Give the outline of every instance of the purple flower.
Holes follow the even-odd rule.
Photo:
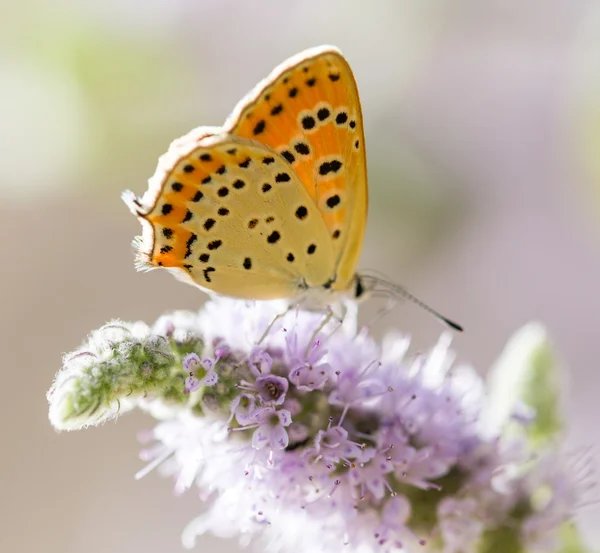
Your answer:
[[[261,399],[265,402],[272,402],[277,405],[281,405],[285,401],[285,396],[289,386],[288,380],[282,377],[271,375],[258,377],[255,382],[255,387]]]
[[[374,537],[378,540],[378,545],[383,546],[388,545],[395,549],[402,549],[405,543],[404,538],[408,538],[409,541],[413,543],[417,541],[412,532],[408,528],[406,524],[411,514],[411,504],[405,497],[401,496],[390,498],[386,503],[381,514],[381,522],[375,531]],[[418,545],[425,545],[422,539]]]
[[[376,500],[381,501],[385,495],[394,494],[394,491],[386,476],[394,471],[394,466],[385,452],[378,452],[372,450],[368,450],[369,456],[364,462],[352,465],[348,473],[350,484],[357,487],[360,492],[360,497],[365,497],[370,494]]]
[[[288,336],[286,341],[287,347],[287,353],[289,366],[292,367],[288,375],[289,380],[300,390],[307,391],[319,389],[322,387],[332,374],[330,365],[325,362],[321,362],[327,353],[327,349],[323,347],[322,340],[318,337],[311,342],[302,340],[297,332],[291,332]]]
[[[203,386],[212,386],[217,383],[218,377],[214,369],[217,359],[205,358],[201,360],[196,353],[191,353],[184,356],[182,363],[183,368],[190,375],[186,378],[185,385],[185,392],[188,393],[198,390]]]
[[[270,449],[285,449],[289,443],[287,431],[284,429],[291,424],[291,416],[289,412],[283,409],[277,411],[272,408],[266,408],[256,412],[255,417],[257,428],[253,434],[252,439],[252,447],[256,449],[262,449],[268,446]]]
[[[364,372],[360,373],[355,370],[338,371],[338,376],[335,388],[331,392],[329,396],[329,400],[331,404],[345,407],[359,404],[381,394],[386,392],[389,388],[381,379],[367,377],[369,367],[374,367],[376,363],[371,363]]]
[[[257,347],[252,353],[249,358],[249,366],[252,372],[255,376],[259,376],[269,374],[271,369],[272,363],[272,359],[270,355],[264,350]]]
[[[329,321],[320,313],[290,311],[278,303],[250,303],[218,298],[208,303],[199,314],[181,313],[168,317],[168,335],[178,348],[192,340],[205,353],[184,355],[181,365],[166,351],[169,342],[141,331],[150,354],[132,372],[129,355],[140,339],[126,327],[107,330],[110,340],[97,340],[66,359],[68,367],[49,397],[57,405],[53,421],[77,404],[68,394],[80,389],[81,380],[115,368],[109,363],[123,355],[123,375],[139,374],[154,387],[136,403],[162,419],[152,433],[157,443],[143,453],[149,464],[143,475],[156,466],[174,477],[177,493],[195,484],[209,507],[184,532],[184,544],[192,546],[196,536],[210,531],[220,536],[240,536],[244,543],[261,536],[273,551],[308,551],[317,553],[417,551],[447,553],[479,553],[479,543],[498,551],[519,550],[555,553],[563,526],[579,503],[591,479],[587,460],[569,465],[559,454],[555,441],[548,440],[545,449],[527,438],[535,419],[517,416],[524,408],[519,401],[501,402],[503,417],[485,415],[490,393],[474,370],[454,366],[448,333],[430,351],[409,358],[407,337],[394,335],[381,346],[364,331],[355,332],[355,320]],[[171,376],[161,397],[155,374]],[[118,381],[110,371],[98,387],[104,394],[109,382]],[[135,405],[127,397],[119,398],[125,409]],[[184,395],[203,387],[200,394]],[[483,424],[489,417],[494,425]],[[185,397],[177,404],[178,393]]]
[[[237,421],[240,425],[244,426],[251,423],[253,420],[254,414],[257,409],[257,399],[255,395],[244,393],[234,398],[231,404],[231,414]]]
[[[336,426],[325,430],[319,430],[314,440],[314,447],[306,452],[315,454],[315,461],[323,461],[326,466],[333,466],[338,463],[343,462],[349,465],[355,460],[367,460],[360,444],[348,439],[348,432],[340,426]]]

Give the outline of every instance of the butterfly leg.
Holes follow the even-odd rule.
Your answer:
[[[329,322],[333,319],[340,324],[328,334],[328,339],[337,331],[344,327],[346,321],[350,324],[349,331],[354,332],[355,330],[356,312],[351,310],[346,302],[341,301],[328,306],[327,305],[325,316],[320,325],[315,329],[307,346],[306,354],[315,342],[318,335]],[[347,319],[348,312],[351,311],[351,316]]]
[[[276,315],[266,328],[260,338],[255,345],[260,345],[271,331],[275,323],[289,313],[294,307],[293,305],[289,305],[283,312]]]
[[[331,307],[327,307],[327,311],[325,316],[323,320],[315,330],[311,336],[306,348],[305,354],[307,357],[311,348],[315,342],[318,335],[321,331],[329,322],[334,317],[334,313]]]

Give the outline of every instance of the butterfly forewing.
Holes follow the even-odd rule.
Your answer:
[[[334,257],[326,226],[313,200],[283,157],[266,147],[241,138],[225,134],[213,134],[214,129],[201,128],[174,142],[169,152],[162,158],[147,195],[140,201],[127,197],[130,208],[142,221],[145,228],[143,242],[139,248],[139,261],[146,266],[171,268],[178,277],[220,294],[251,299],[269,299],[296,296],[307,286],[322,286],[334,273]]]
[[[328,231],[328,239],[332,245],[335,268],[331,276],[336,278],[333,289],[345,289],[354,275],[362,244],[367,212],[367,182],[365,149],[361,108],[356,84],[350,67],[339,51],[332,47],[321,47],[301,54],[285,62],[251,92],[237,107],[225,125],[227,131],[260,142],[278,151],[294,171],[316,204]]]

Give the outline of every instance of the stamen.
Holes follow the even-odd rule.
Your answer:
[[[350,407],[350,405],[348,404],[346,404],[343,411],[337,426],[341,426],[343,423]]]
[[[139,471],[135,475],[135,479],[138,480],[149,474],[153,470],[158,466],[168,459],[175,451],[172,447],[169,449],[165,450],[163,454],[157,457],[145,467]]]

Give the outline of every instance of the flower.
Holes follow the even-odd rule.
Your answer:
[[[282,450],[288,446],[289,442],[288,435],[285,428],[291,424],[291,415],[288,410],[282,409],[278,411],[271,407],[268,407],[256,412],[255,419],[257,428],[253,434],[252,439],[252,447],[256,449],[262,449],[268,446],[271,450],[275,449]]]
[[[344,545],[348,551],[472,553],[507,551],[554,553],[561,544],[564,528],[591,483],[588,452],[579,455],[574,471],[557,444],[556,394],[538,392],[540,378],[550,378],[555,368],[537,331],[534,340],[516,338],[521,354],[496,365],[488,390],[472,368],[453,365],[450,334],[444,333],[430,352],[410,357],[407,337],[392,334],[381,345],[347,318],[342,326],[328,314],[282,309],[281,304],[214,299],[197,314],[181,312],[161,318],[152,329],[140,324],[113,323],[97,332],[74,354],[67,356],[49,394],[51,421],[59,430],[96,424],[138,405],[161,419],[151,434],[155,444],[142,452],[148,464],[140,476],[157,466],[174,477],[178,494],[195,485],[210,508],[185,528],[184,543],[192,547],[196,536],[209,531],[219,536],[239,536],[244,545],[257,538],[267,540],[271,550],[331,553]],[[494,390],[503,388],[503,371],[519,381],[518,395],[502,405],[501,418],[488,407],[499,400]],[[535,418],[539,409],[552,424],[543,425]],[[533,336],[529,326],[523,336]]]
[[[255,387],[262,401],[266,403],[273,402],[277,405],[283,404],[289,385],[288,380],[282,377],[271,375],[261,377],[258,377],[255,382]]]
[[[202,360],[195,353],[191,353],[184,356],[182,363],[184,370],[189,373],[185,383],[185,393],[198,390],[203,386],[214,386],[218,380],[218,376],[215,370],[215,366],[218,359],[206,358]]]

